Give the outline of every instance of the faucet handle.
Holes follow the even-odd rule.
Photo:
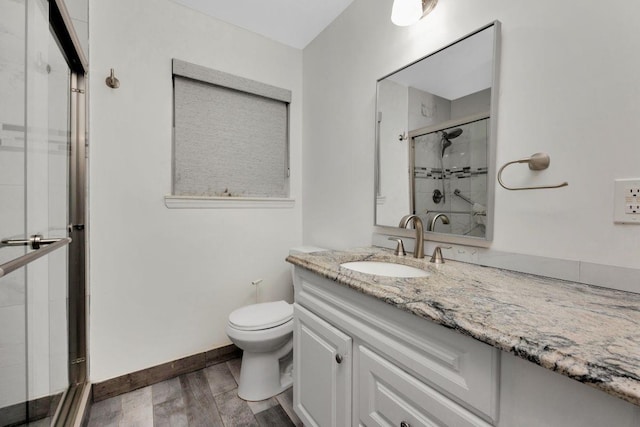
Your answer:
[[[394,253],[397,256],[405,256],[406,254],[402,239],[394,237],[388,237],[388,240],[392,240],[397,241],[397,246]]]
[[[439,246],[436,246],[430,260],[431,263],[441,264],[445,263],[445,261],[443,257],[441,249],[443,249]],[[446,249],[452,248],[450,246],[448,247],[443,247]]]

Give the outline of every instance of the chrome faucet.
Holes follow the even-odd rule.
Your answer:
[[[435,226],[438,219],[440,218],[442,223],[444,224],[448,224],[451,222],[450,221],[447,215],[443,213],[439,213],[434,216],[430,222],[428,227],[428,231],[434,231]]]
[[[414,214],[410,214],[402,217],[399,224],[399,228],[406,228],[410,220],[412,220],[415,227],[416,233],[416,239],[414,251],[414,258],[424,258],[424,242],[423,223],[420,217]]]

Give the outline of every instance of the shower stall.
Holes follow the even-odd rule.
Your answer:
[[[490,118],[482,116],[471,120],[461,120],[453,126],[440,129],[430,128],[411,137],[410,160],[411,211],[420,216],[429,231],[476,237],[484,237],[485,232],[487,197],[487,173],[488,169],[487,146]]]
[[[65,425],[77,409],[86,378],[84,218],[85,188],[85,78],[86,62],[63,0],[12,0],[0,4],[0,153],[0,426],[29,425]]]

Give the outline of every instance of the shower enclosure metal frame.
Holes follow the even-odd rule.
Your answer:
[[[75,243],[69,246],[68,260],[69,264],[68,303],[69,351],[69,381],[70,385],[55,422],[55,427],[76,424],[83,415],[80,410],[87,403],[90,390],[88,379],[87,330],[86,256],[86,227],[87,158],[87,86],[86,75],[88,68],[88,63],[63,0],[49,0],[51,29],[60,44],[61,49],[67,60],[71,71],[71,129],[70,186],[69,225],[68,234]]]
[[[71,130],[70,189],[70,214],[69,235],[76,244],[70,245],[69,250],[68,318],[69,336],[69,375],[70,387],[62,407],[61,416],[56,422],[56,426],[69,425],[69,421],[76,419],[79,410],[89,391],[87,370],[88,360],[87,356],[86,273],[86,236],[85,232],[86,226],[85,208],[86,198],[86,81],[84,73],[72,71],[71,84],[73,95],[71,99]]]

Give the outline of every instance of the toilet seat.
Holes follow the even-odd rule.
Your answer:
[[[290,321],[293,317],[293,306],[283,301],[255,304],[240,308],[232,312],[229,316],[229,326],[235,329],[245,331],[255,331],[268,329],[276,327]]]

